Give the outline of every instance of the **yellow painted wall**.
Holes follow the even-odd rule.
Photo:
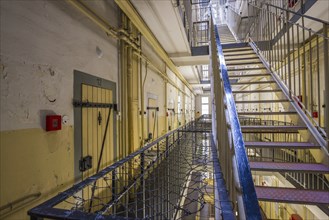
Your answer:
[[[1,185],[0,190],[0,206],[5,205],[24,196],[34,193],[41,192],[41,198],[31,203],[15,214],[6,217],[3,219],[28,219],[27,210],[39,204],[46,199],[71,186],[74,182],[73,163],[74,156],[73,133],[73,126],[65,126],[59,131],[46,132],[42,129],[27,129],[11,131],[4,131],[0,133],[0,144],[1,148],[0,163],[1,163],[0,172]]]

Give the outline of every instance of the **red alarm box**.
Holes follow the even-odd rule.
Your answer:
[[[314,118],[318,118],[318,112],[314,111],[313,113],[312,111],[312,117]]]
[[[61,130],[61,115],[47,115],[46,118],[46,131],[50,131]]]
[[[290,220],[303,220],[302,217],[301,217],[297,214],[292,214],[290,218]]]
[[[300,108],[302,108],[302,104],[301,106],[302,100],[303,100],[302,95],[297,96],[298,100],[299,98],[298,104]]]

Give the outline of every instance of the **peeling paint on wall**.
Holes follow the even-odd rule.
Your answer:
[[[1,41],[0,70],[1,104],[0,108],[1,114],[1,124],[0,131],[41,127],[39,109],[51,109],[57,114],[66,115],[71,119],[68,123],[73,124],[73,108],[72,104],[73,94],[73,73],[74,69],[90,73],[112,81],[117,82],[118,61],[116,41],[110,39],[87,19],[81,20],[81,14],[73,8],[68,6],[65,1],[52,1],[40,0],[32,4],[26,1],[1,1]],[[100,59],[95,50],[96,47],[101,48],[102,58]],[[106,13],[115,18],[110,21],[117,23],[115,13]],[[96,9],[103,11],[99,4],[95,4]],[[115,10],[106,6],[107,12]]]

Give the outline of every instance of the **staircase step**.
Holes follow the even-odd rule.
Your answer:
[[[287,172],[302,172],[325,173],[329,173],[329,167],[323,164],[315,163],[297,163],[277,162],[250,162],[250,167],[252,170],[263,171]]]
[[[281,99],[277,100],[258,100],[242,101],[235,101],[236,104],[243,104],[258,103],[279,103],[286,102],[290,102],[290,100],[286,99]]]
[[[241,82],[231,83],[231,85],[242,85],[257,84],[272,84],[277,82],[275,81],[254,81],[252,82]]]
[[[257,65],[264,64],[260,61],[249,62],[251,61],[247,62],[243,62],[237,63],[239,62],[233,63],[226,63],[226,66],[234,66],[249,65]]]
[[[234,91],[232,92],[234,93],[238,93],[236,94],[241,93],[267,93],[278,92],[282,92],[282,90],[278,89],[274,90],[251,90],[247,91],[249,90]]]
[[[297,112],[293,111],[284,111],[282,112],[238,112],[239,117],[241,115],[286,115],[297,114]]]
[[[311,204],[315,205],[322,204],[329,204],[329,191],[323,191],[311,190],[291,188],[273,187],[268,187],[256,186],[255,188],[258,199],[262,201],[270,201],[286,203],[301,204]]]
[[[249,60],[259,60],[259,57],[257,56],[253,57],[249,57],[243,58],[237,58],[225,59],[226,62],[233,61]]]
[[[251,148],[270,148],[289,149],[318,149],[321,147],[319,146],[309,142],[244,142],[246,147]]]
[[[271,77],[272,75],[268,73],[263,73],[265,74],[251,74],[235,75],[229,75],[230,78],[241,78],[256,77]]]
[[[231,69],[227,69],[229,73],[230,72],[245,71],[258,70],[262,70],[267,68],[264,66],[262,67],[255,67],[245,68]]]
[[[307,128],[308,127],[302,126],[281,126],[283,125],[277,126],[271,126],[263,125],[251,126],[247,125],[249,126],[241,126],[242,132],[245,133],[298,133],[299,130],[306,130]],[[266,142],[261,142],[264,143],[268,143]]]
[[[253,52],[249,53],[250,52],[246,53],[242,53],[236,54],[234,53],[230,54],[226,54],[228,53],[224,54],[224,56],[225,58],[230,57],[234,57],[238,56],[241,57],[249,55],[255,55],[257,54]]]
[[[253,49],[249,46],[245,47],[241,47],[233,48],[224,48],[223,50],[225,56],[225,53],[234,52],[249,51],[253,51]]]

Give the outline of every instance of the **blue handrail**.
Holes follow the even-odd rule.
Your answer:
[[[227,107],[229,118],[227,119],[230,125],[236,161],[235,161],[237,168],[240,185],[242,192],[243,203],[245,216],[242,218],[249,219],[261,219],[260,209],[259,206],[253,181],[248,159],[246,153],[245,146],[241,129],[237,113],[234,99],[231,86],[230,84],[224,57],[222,47],[220,40],[217,26],[213,25],[215,33],[215,38],[217,50],[217,56],[218,56],[221,73],[220,77],[223,83],[224,97],[223,97]],[[212,21],[214,25],[214,21],[212,20]]]

